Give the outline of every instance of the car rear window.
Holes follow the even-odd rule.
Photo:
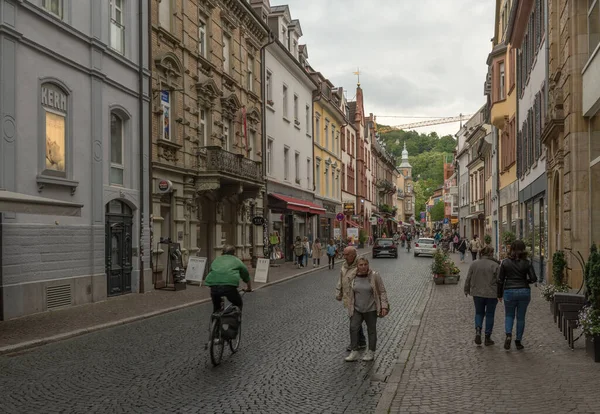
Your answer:
[[[434,243],[434,241],[433,240],[421,239],[417,241],[419,242],[417,243],[422,244],[429,244],[433,245]]]
[[[393,240],[377,240],[377,244],[380,246],[391,246],[393,244]]]

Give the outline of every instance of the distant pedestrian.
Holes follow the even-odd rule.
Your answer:
[[[330,239],[326,249],[326,253],[328,257],[328,269],[334,269],[335,259],[335,257],[337,253],[337,247],[334,243],[334,239]]]
[[[515,347],[521,351],[524,347],[521,342],[524,332],[526,311],[531,299],[531,293],[530,284],[537,282],[537,278],[531,262],[527,258],[526,246],[522,240],[516,240],[511,245],[511,254],[509,258],[503,260],[499,267],[497,290],[497,296],[501,302],[504,298],[505,316],[505,328],[506,336],[504,347],[507,351],[511,348],[512,334],[515,316],[517,320]]]
[[[481,260],[475,261],[470,265],[464,287],[464,293],[473,297],[475,309],[475,327],[476,331],[475,340],[475,344],[482,345],[481,336],[484,317],[486,322],[485,329],[485,346],[493,345],[494,341],[491,339],[494,323],[495,310],[498,302],[497,295],[497,274],[500,263],[493,258],[494,249],[491,247],[485,247],[481,252]]]
[[[359,355],[358,353],[360,336],[363,321],[367,323],[368,337],[368,349],[363,356],[362,361],[372,361],[376,350],[377,338],[376,326],[378,317],[384,317],[388,314],[389,308],[387,294],[382,280],[378,272],[369,269],[369,261],[365,258],[361,258],[356,261],[358,269],[346,278],[339,281],[337,299],[343,300],[350,317],[351,353],[344,359],[349,362],[356,361]]]
[[[469,248],[470,253],[471,251],[472,257],[472,261],[476,261],[478,253],[481,249],[482,248],[478,235],[474,235],[472,240],[470,241]]]
[[[452,240],[451,247],[453,253],[455,253],[458,246],[459,246],[460,240],[459,236],[456,234],[455,234]]]
[[[296,254],[298,268],[304,267],[303,263],[304,253],[304,249],[305,251],[304,245],[300,236],[297,236],[294,244],[293,247],[295,256]]]
[[[358,269],[357,250],[353,247],[346,247],[343,252],[344,258],[344,262],[341,269],[338,282],[336,288],[336,298],[338,301],[345,299],[343,293],[349,289],[348,287],[350,282],[356,275]],[[359,348],[366,348],[366,339],[361,325],[358,333],[359,337],[358,344]],[[344,307],[348,308],[349,303],[348,300],[343,300]],[[352,349],[351,343],[346,350],[350,352]]]
[[[322,246],[319,239],[318,238],[314,240],[312,251],[313,267],[318,266],[320,266],[320,259],[322,255]]]
[[[308,266],[308,259],[311,254],[311,246],[308,237],[304,237],[303,242],[303,249],[304,247],[303,256],[303,266]]]
[[[460,257],[460,261],[461,263],[465,263],[465,254],[467,250],[467,241],[465,237],[464,238],[463,236],[458,244],[457,250],[459,251]]]

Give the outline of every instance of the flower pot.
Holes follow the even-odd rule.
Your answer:
[[[447,275],[446,274],[444,283],[447,284],[458,284],[458,276],[456,275]]]
[[[600,362],[600,335],[592,336],[586,336],[586,353],[596,362]]]
[[[445,277],[442,275],[434,274],[433,277],[434,282],[437,286],[438,285],[444,284]]]

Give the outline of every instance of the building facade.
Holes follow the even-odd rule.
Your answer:
[[[357,152],[356,148],[357,140],[357,131],[354,123],[350,121],[350,110],[348,102],[341,89],[342,99],[340,109],[345,113],[345,122],[342,128],[341,140],[342,152],[342,190],[341,194],[343,210],[345,217],[342,223],[342,237],[348,237],[347,228],[356,228],[361,229],[365,227],[361,220],[357,207],[357,199],[356,160]]]
[[[168,283],[166,246],[160,242],[169,241],[180,244],[184,267],[189,257],[197,255],[207,257],[209,262],[219,255],[224,244],[236,245],[236,255],[245,261],[263,254],[266,234],[265,229],[251,224],[252,217],[264,217],[266,204],[263,164],[263,131],[261,89],[262,46],[267,42],[268,26],[252,9],[248,1],[234,0],[162,1],[152,0],[152,114],[153,234],[154,278],[158,287]]]
[[[516,10],[510,40],[512,47],[518,49],[517,60],[517,74],[516,87],[518,104],[517,125],[517,175],[519,186],[520,223],[518,235],[525,242],[538,277],[545,277],[547,261],[547,229],[548,205],[546,168],[547,164],[547,154],[541,139],[546,109],[547,62],[546,9],[543,1],[520,2]],[[585,206],[587,211],[587,200]]]
[[[313,155],[313,110],[312,97],[318,86],[306,70],[308,51],[306,45],[299,45],[299,40],[302,35],[300,21],[292,19],[288,6],[269,7],[268,24],[272,32],[278,34],[278,38],[265,49],[265,62],[264,66],[266,113],[266,169],[268,200],[269,235],[278,236],[281,241],[279,248],[284,252],[286,260],[294,260],[292,246],[296,237],[309,237],[312,241],[317,233],[318,218],[325,210],[314,204]],[[267,0],[260,2],[262,6],[270,4]]]
[[[4,204],[10,197],[0,194],[0,255],[1,319],[8,319],[61,307],[99,301],[109,296],[151,289],[148,181],[149,89],[147,2],[125,4],[115,1],[2,1],[0,7],[0,115],[3,119],[0,144],[0,187],[23,197],[14,210]]]
[[[371,113],[366,123],[371,131],[371,135],[375,137],[372,142],[372,150],[374,170],[374,188],[375,192],[374,199],[377,206],[378,214],[384,221],[379,227],[378,231],[379,235],[384,233],[389,236],[397,230],[398,226],[397,211],[397,189],[396,185],[398,173],[396,170],[396,159],[388,153],[383,142],[379,138],[377,134],[376,119]]]
[[[597,1],[582,2],[572,1],[547,1],[547,13],[540,12],[532,5],[523,11],[521,31],[522,51],[530,50],[532,46],[523,35],[543,31],[548,45],[548,66],[545,80],[547,87],[542,91],[541,141],[545,148],[547,172],[547,195],[543,198],[550,238],[547,259],[551,275],[551,257],[558,249],[588,257],[590,243],[597,240],[597,216],[598,177],[595,161],[598,155],[598,76],[598,29],[600,22],[600,6]],[[583,281],[582,270],[572,254],[565,254],[569,285],[578,289]],[[525,23],[526,17],[542,13],[542,24],[533,27],[531,21]],[[530,70],[532,74],[537,70],[524,59],[522,67],[524,77]],[[537,205],[533,203],[534,225],[537,225]],[[522,169],[526,170],[528,166],[523,157]],[[538,51],[538,57],[546,51]]]

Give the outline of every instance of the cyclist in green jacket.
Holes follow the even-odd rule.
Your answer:
[[[243,306],[243,301],[237,289],[241,278],[246,284],[246,292],[252,292],[250,275],[248,269],[240,259],[235,256],[235,247],[231,245],[225,245],[223,249],[222,256],[216,258],[211,265],[210,271],[204,282],[205,285],[210,287],[214,313],[220,311],[221,307],[221,299],[224,295],[230,302],[241,310]]]

